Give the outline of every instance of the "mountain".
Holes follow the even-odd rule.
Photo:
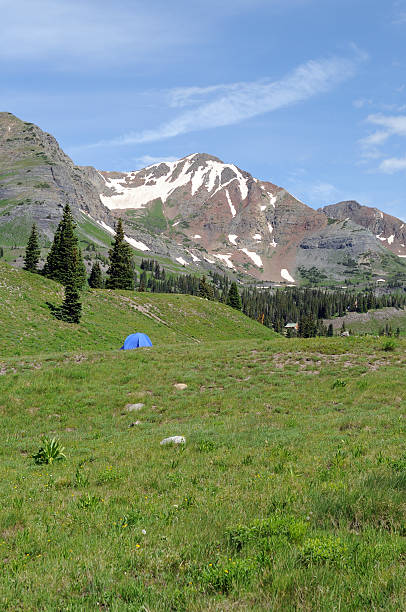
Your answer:
[[[400,257],[406,257],[406,223],[399,219],[383,212],[376,208],[364,206],[355,201],[344,201],[318,209],[330,218],[338,219],[342,220],[349,219],[355,223],[371,231],[387,248]]]
[[[243,281],[284,283],[291,284],[305,280],[313,282],[329,279],[340,282],[349,277],[358,281],[406,270],[406,263],[398,256],[406,243],[400,221],[378,211],[350,203],[342,203],[316,211],[297,199],[284,189],[270,182],[260,180],[236,166],[209,155],[196,153],[172,162],[161,162],[133,172],[112,172],[77,166],[60,148],[55,138],[31,123],[22,121],[9,113],[0,113],[0,245],[6,249],[6,257],[19,265],[31,225],[34,220],[39,227],[44,246],[49,245],[66,201],[71,205],[77,224],[82,246],[90,259],[95,250],[106,256],[117,218],[122,216],[128,242],[134,247],[136,258],[162,256],[176,270],[195,272],[206,270],[226,271]],[[372,225],[365,210],[374,210],[378,225]]]

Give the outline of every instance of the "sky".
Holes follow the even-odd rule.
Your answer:
[[[280,185],[314,208],[344,200],[353,199],[406,219],[406,0],[114,0],[0,0],[0,110],[11,112],[53,134],[75,163],[105,170],[135,170],[162,160],[172,160],[197,152],[206,152],[250,172],[253,176]]]

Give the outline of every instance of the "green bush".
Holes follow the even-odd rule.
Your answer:
[[[242,588],[249,585],[257,573],[258,567],[256,563],[250,559],[229,559],[222,562],[220,561],[214,564],[209,564],[202,572],[200,576],[200,583],[205,590],[219,592],[226,594],[236,588]]]
[[[307,566],[314,564],[327,564],[343,562],[346,560],[347,554],[347,547],[340,538],[333,536],[321,536],[313,538],[307,538],[300,550],[299,558],[302,563]]]
[[[239,551],[246,543],[258,542],[264,539],[274,536],[283,536],[287,541],[297,543],[301,541],[305,535],[307,530],[307,524],[302,520],[289,515],[283,515],[276,513],[268,518],[255,521],[247,526],[241,525],[226,531],[228,542]]]

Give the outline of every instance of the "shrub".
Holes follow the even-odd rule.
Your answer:
[[[213,451],[216,447],[215,443],[211,440],[202,440],[197,443],[197,450],[200,452],[209,452]]]
[[[246,544],[252,542],[257,542],[273,536],[282,536],[290,542],[300,542],[303,538],[307,530],[307,524],[302,520],[289,515],[283,515],[276,513],[268,518],[255,521],[248,526],[240,525],[226,532],[229,543],[239,551]]]
[[[63,454],[64,448],[56,438],[49,439],[46,435],[42,439],[43,445],[33,457],[35,463],[40,464],[50,464],[54,461],[66,459],[64,452]]]
[[[307,538],[302,547],[301,547],[299,559],[304,565],[308,566],[312,564],[338,563],[346,560],[347,552],[347,547],[340,538],[333,536],[320,536],[313,538]]]
[[[396,348],[396,343],[393,339],[389,339],[385,341],[382,346],[382,350],[386,352],[391,352],[395,350]]]
[[[78,507],[82,509],[91,509],[95,507],[101,502],[101,498],[97,496],[93,495],[91,495],[87,493],[87,494],[81,496],[78,501]]]
[[[346,386],[347,382],[341,379],[337,379],[332,385],[332,389],[339,388],[343,388]]]
[[[240,588],[249,585],[257,573],[258,567],[256,563],[250,559],[237,559],[233,561],[229,558],[227,561],[211,564],[203,570],[200,576],[200,581],[204,589],[211,591],[221,592],[227,594],[235,588]]]

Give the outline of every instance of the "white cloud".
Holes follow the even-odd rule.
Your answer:
[[[395,135],[406,136],[406,115],[390,116],[379,114],[369,115],[367,119],[369,122],[382,127],[386,129],[388,135]]]
[[[380,129],[370,134],[359,141],[361,148],[361,154],[364,159],[376,159],[384,155],[379,148],[379,146],[385,143],[392,136],[398,136],[402,137],[406,136],[406,115],[394,115],[372,114],[367,117],[367,121],[372,124],[379,126]],[[381,170],[387,172],[383,162],[380,167]]]
[[[366,57],[358,52],[352,59],[336,57],[326,60],[310,61],[298,67],[279,81],[272,81],[267,79],[251,82],[235,83],[227,85],[216,85],[204,88],[197,87],[177,89],[169,94],[169,105],[184,107],[198,103],[196,107],[185,111],[170,121],[156,128],[140,132],[130,133],[106,142],[101,142],[90,146],[120,145],[137,144],[158,141],[195,131],[236,124],[253,117],[298,103],[330,90],[354,75],[359,62]]]
[[[140,157],[139,157],[134,160],[140,168],[142,168],[162,162],[172,162],[177,160],[178,158],[171,156],[155,156],[145,155]]]
[[[406,171],[406,156],[402,158],[389,158],[382,161],[379,168],[382,172],[389,174],[393,174],[400,171]]]

